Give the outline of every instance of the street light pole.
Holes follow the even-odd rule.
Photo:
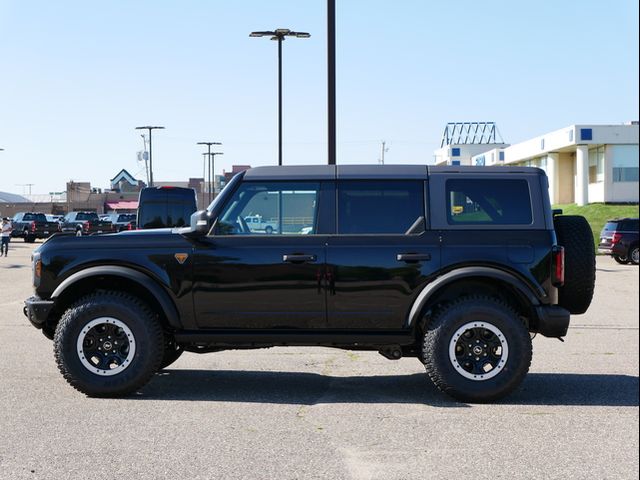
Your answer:
[[[335,0],[327,0],[327,46],[328,68],[328,165],[336,165],[336,69],[335,46]]]
[[[215,161],[215,156],[218,155],[222,155],[225,153],[219,152],[211,152],[210,155],[211,166],[212,170],[214,169]],[[215,198],[215,187],[214,182],[212,183],[213,187],[212,186],[213,191],[212,194],[212,198]]]
[[[152,158],[152,130],[157,129],[163,129],[166,127],[160,126],[141,126],[134,129],[140,130],[145,129],[149,131],[149,186],[153,188],[153,181]]]
[[[259,31],[250,33],[250,37],[257,37],[270,36],[270,39],[278,42],[278,166],[282,165],[282,111],[282,43],[285,39],[285,37],[309,38],[310,34],[306,32],[295,32],[288,29],[280,28],[273,31]]]
[[[209,187],[209,204],[212,200],[212,176],[211,145],[222,145],[222,142],[197,142],[198,145],[207,145],[207,150],[206,155],[208,156],[209,162],[208,161],[209,167],[208,183]],[[206,177],[202,180],[206,181]],[[203,172],[203,178],[204,176],[204,170]]]

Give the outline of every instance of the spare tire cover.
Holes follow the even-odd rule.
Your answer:
[[[593,297],[595,282],[595,250],[592,230],[585,218],[581,216],[554,216],[554,225],[559,245],[563,246],[565,250],[565,279],[564,286],[559,289],[559,300],[558,304],[573,314],[581,314],[587,311]]]

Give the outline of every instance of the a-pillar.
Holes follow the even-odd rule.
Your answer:
[[[559,184],[558,180],[559,158],[559,153],[548,153],[547,156],[546,171],[548,179],[549,185],[549,193],[550,201],[552,205],[558,203],[559,197]]]
[[[578,206],[583,206],[588,204],[589,171],[589,154],[587,145],[578,145],[576,151],[576,178],[575,201]]]

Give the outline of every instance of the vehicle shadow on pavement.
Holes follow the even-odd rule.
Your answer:
[[[174,370],[168,369],[160,372],[139,394],[138,399],[244,402],[311,405],[325,403],[407,403],[459,408],[467,406],[456,402],[438,391],[425,374],[377,376],[361,376],[339,377],[315,373],[270,371],[240,371]]]
[[[168,369],[160,372],[135,398],[141,399],[241,402],[292,404],[343,403],[401,403],[424,404],[441,407],[466,407],[466,404],[457,402],[437,390],[431,383],[426,374],[336,377],[314,373],[295,372],[179,370]],[[540,373],[530,373],[517,391],[496,403],[508,405],[609,406],[639,406],[639,378],[626,375]]]
[[[584,406],[639,406],[639,378],[635,376],[615,374],[578,374],[556,373],[529,373],[519,390],[499,403],[510,404]]]

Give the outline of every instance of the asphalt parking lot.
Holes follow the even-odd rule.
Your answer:
[[[494,405],[469,405],[454,402],[433,387],[417,359],[387,360],[373,352],[352,352],[321,348],[282,348],[197,355],[187,353],[170,368],[158,374],[141,392],[128,399],[89,399],[70,388],[56,369],[51,342],[30,325],[22,313],[22,301],[31,294],[29,255],[35,246],[13,241],[8,257],[0,260],[0,479],[152,479],[175,478],[198,479],[402,479],[425,478],[487,479],[572,478],[624,479],[638,478],[639,398],[638,266],[620,266],[608,257],[598,257],[596,296],[586,315],[575,316],[565,343],[542,337],[534,339],[534,358],[529,375],[516,393]]]

